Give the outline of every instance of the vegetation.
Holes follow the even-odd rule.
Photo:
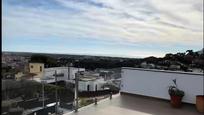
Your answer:
[[[79,106],[80,107],[86,106],[93,103],[95,101],[92,99],[80,98],[79,101],[80,99],[79,103],[80,101]]]
[[[188,50],[185,52],[181,52],[174,54],[169,53],[164,56],[163,58],[159,58],[151,56],[146,58],[141,59],[133,58],[123,58],[107,57],[103,57],[95,56],[91,57],[75,56],[66,57],[54,58],[54,56],[48,56],[36,54],[31,56],[31,62],[40,62],[45,63],[45,67],[62,66],[66,66],[71,63],[75,66],[73,67],[80,67],[85,68],[90,70],[94,70],[97,68],[102,68],[106,69],[124,67],[140,67],[140,64],[143,62],[151,63],[156,65],[169,67],[172,64],[180,65],[181,66],[181,70],[186,71],[187,71],[189,67],[202,68],[204,67],[204,55],[197,52],[195,52],[192,50]]]
[[[164,59],[172,61],[176,61],[188,66],[190,66],[198,68],[203,68],[204,66],[204,54],[200,54],[197,52],[193,52],[193,50],[187,50],[187,51],[183,53],[171,54],[166,54],[166,57],[165,55]]]
[[[45,67],[54,67],[59,66],[57,64],[57,60],[54,58],[48,56],[37,54],[35,54],[31,56],[30,62],[44,63],[45,65]]]
[[[35,98],[38,98],[41,94],[42,96],[42,84],[34,81],[26,80],[17,81],[11,80],[4,80],[2,83],[2,100],[9,99],[13,99],[19,97],[20,97],[24,100]],[[62,100],[66,99],[70,100],[69,101],[73,99],[73,92],[63,87],[57,86],[50,84],[45,84],[44,88],[45,92],[45,96],[49,98],[55,98],[55,92],[56,88],[57,88],[59,96]]]
[[[1,71],[2,69],[1,74],[1,75],[3,78],[4,79],[9,79],[8,77],[10,76],[10,80],[11,79],[14,79],[14,75],[20,71],[21,70],[15,69],[17,68],[13,68],[10,66],[4,66],[6,67],[2,67]]]
[[[174,96],[178,96],[183,97],[185,95],[184,91],[181,90],[177,88],[176,78],[175,80],[174,78],[173,82],[175,86],[170,86],[168,91],[169,93],[169,95]]]

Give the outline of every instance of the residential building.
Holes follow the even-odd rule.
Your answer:
[[[69,67],[52,67],[50,68],[46,68],[44,69],[44,73],[42,79],[47,81],[49,83],[55,82],[55,71],[57,74],[57,81],[64,81],[74,83],[75,75],[78,71],[80,72],[84,72],[85,70],[85,68],[81,68]]]
[[[88,77],[82,77],[84,78],[80,78],[79,85],[79,91],[93,91],[104,90],[103,85],[107,82],[102,78]]]
[[[146,68],[151,69],[155,68],[155,65],[151,63],[148,64],[147,62],[142,62],[140,66],[143,68]]]
[[[181,66],[180,65],[176,65],[172,64],[174,65],[170,65],[169,69],[172,70],[180,70]]]
[[[15,74],[15,78],[16,80],[20,80],[24,74],[22,73],[24,72],[17,72],[19,73]]]
[[[42,78],[43,76],[44,68],[44,64],[42,63],[29,63],[29,73],[37,74],[33,77],[35,77]]]
[[[55,82],[55,71],[57,76],[57,81],[65,81],[74,83],[75,75],[78,71],[83,72],[81,71],[85,71],[85,68],[66,67],[58,67],[44,68],[44,64],[42,63],[29,63],[29,72],[35,74],[32,79],[37,81],[40,82],[43,80],[47,82],[47,83],[51,83]]]

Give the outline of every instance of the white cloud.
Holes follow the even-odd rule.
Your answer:
[[[22,5],[10,5],[4,7],[3,22],[3,36],[6,38],[14,38],[27,37],[31,36],[36,38],[41,37],[48,39],[53,36],[68,39],[84,39],[89,38],[114,42],[117,43],[131,44],[142,43],[148,44],[153,43],[170,46],[175,44],[186,45],[191,47],[198,46],[202,47],[203,33],[203,0],[164,0],[100,0],[90,0],[86,1],[80,0],[54,0],[57,2],[63,7],[80,11],[72,13],[72,10],[58,9],[47,9],[42,7],[38,8],[21,6]]]

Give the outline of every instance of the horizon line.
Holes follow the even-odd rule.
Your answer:
[[[139,59],[143,58],[152,57],[161,58],[161,56],[154,56],[150,55],[152,56],[143,57],[139,57],[138,55],[138,57],[132,56],[127,57],[129,56],[116,56],[112,55],[114,56],[99,54],[89,54],[83,53],[85,54],[80,53],[82,54],[76,53],[60,53],[52,52],[54,53],[44,52],[34,52],[20,51],[16,51],[2,50],[2,52],[17,53],[26,53],[41,54],[49,54],[64,55],[69,55],[84,56],[93,56],[98,57],[96,56],[103,57],[118,58],[132,58]]]

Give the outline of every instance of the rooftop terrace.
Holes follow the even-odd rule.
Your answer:
[[[67,115],[202,115],[202,113],[197,112],[196,108],[194,104],[183,104],[183,107],[179,109],[172,108],[169,102],[169,101],[152,98],[143,96],[136,95],[122,94],[124,93],[116,95],[112,98],[112,100],[107,99],[103,100],[96,105],[92,105],[85,107],[81,108],[77,113],[73,112],[64,114]]]

